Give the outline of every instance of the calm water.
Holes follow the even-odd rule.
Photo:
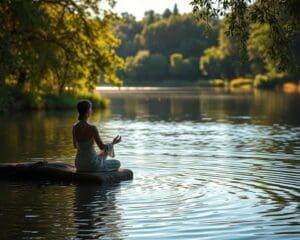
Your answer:
[[[192,91],[182,90],[176,92],[160,90],[152,91],[112,92],[108,91],[102,94],[112,98],[110,110],[94,113],[91,122],[97,125],[104,140],[108,141],[118,134],[123,135],[123,142],[116,147],[117,158],[122,162],[123,167],[132,169],[135,174],[134,180],[111,186],[77,185],[63,185],[44,183],[0,182],[0,239],[300,239],[300,117],[299,110],[300,96],[268,92],[257,92],[249,94],[212,94],[206,91],[197,89]],[[0,115],[0,162],[13,162],[45,160],[72,163],[75,153],[71,141],[71,127],[76,118],[75,112],[35,112]]]

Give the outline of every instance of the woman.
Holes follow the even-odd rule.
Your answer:
[[[108,154],[114,157],[113,145],[121,142],[121,135],[114,138],[111,144],[104,144],[101,139],[97,130],[96,126],[89,124],[87,121],[92,112],[92,103],[88,100],[80,100],[77,105],[77,109],[79,114],[78,121],[73,127],[73,144],[77,151],[75,162],[75,166],[77,169],[77,171],[86,171],[90,172],[105,171],[112,171],[117,170],[120,166],[120,162],[117,160],[106,160]],[[102,152],[98,155],[94,148],[94,141]]]

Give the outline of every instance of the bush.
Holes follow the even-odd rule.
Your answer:
[[[109,103],[109,99],[104,99],[98,94],[84,93],[80,93],[68,92],[61,95],[51,94],[43,94],[32,92],[27,91],[25,92],[16,87],[10,87],[6,86],[0,88],[0,111],[21,110],[40,110],[45,109],[49,110],[60,109],[75,109],[77,102],[81,99],[89,99],[92,103],[94,107],[102,109],[106,108]]]
[[[163,55],[159,54],[150,54],[150,52],[146,50],[142,50],[144,51],[139,51],[136,56],[126,58],[126,63],[125,76],[131,80],[137,80],[142,81],[153,80],[160,81],[161,79],[165,79],[168,73],[169,68],[167,60]]]
[[[11,97],[8,91],[1,85],[0,86],[0,111],[7,111],[9,108],[9,102],[11,102]]]
[[[170,73],[171,77],[175,79],[186,80],[190,80],[194,81],[200,76],[200,72],[198,68],[198,59],[193,57],[189,58],[184,58],[182,54],[180,53],[173,53],[170,57]]]
[[[65,93],[65,94],[58,96],[60,95],[50,94],[44,95],[43,99],[44,99],[46,109],[59,109],[57,110],[66,109],[75,109],[77,102],[82,99],[89,99],[92,103],[95,108],[105,109],[109,103],[109,99],[103,99],[99,94],[83,93],[79,94],[75,93]]]
[[[230,87],[234,88],[239,87],[245,86],[245,85],[249,86],[249,84],[252,88],[253,84],[253,79],[247,78],[237,78],[230,81]]]
[[[43,107],[43,101],[40,95],[38,94],[27,91],[23,91],[16,87],[12,87],[4,86],[6,87],[1,87],[0,94],[1,94],[0,101],[0,111],[19,110],[31,109],[34,110],[39,109]]]
[[[285,82],[285,75],[283,74],[274,74],[268,73],[270,74],[264,74],[266,75],[261,74],[257,74],[255,77],[254,82],[254,86],[257,88],[274,88],[281,85]]]
[[[212,86],[217,87],[225,87],[227,86],[227,82],[225,80],[219,79],[212,79],[214,80],[210,80],[209,82]]]

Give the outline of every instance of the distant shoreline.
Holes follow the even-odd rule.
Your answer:
[[[152,86],[124,86],[120,87],[112,86],[97,86],[96,89],[98,91],[167,91],[186,90],[199,90],[208,89],[212,89],[215,87],[200,87],[202,86],[197,87],[193,87],[189,86],[185,87],[174,87],[156,86],[158,87]]]
[[[95,90],[101,93],[140,93],[144,92],[151,93],[162,93],[166,92],[167,93],[176,92],[180,93],[187,92],[194,92],[205,91],[213,93],[250,93],[255,91],[255,90],[284,92],[285,93],[300,93],[300,84],[287,82],[282,85],[282,86],[275,88],[258,89],[253,87],[245,87],[241,86],[229,88],[222,86],[203,85],[189,86],[191,85],[185,86],[128,86],[123,86],[119,87],[113,86],[96,86]]]

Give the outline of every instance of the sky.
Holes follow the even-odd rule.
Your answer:
[[[149,10],[153,10],[156,12],[161,14],[167,8],[171,9],[172,11],[175,3],[176,3],[178,7],[180,13],[192,12],[192,7],[189,3],[192,1],[188,0],[117,0],[117,2],[114,8],[114,11],[118,13],[127,12],[132,14],[137,17],[136,18],[137,20],[141,20],[144,15],[144,12]]]

